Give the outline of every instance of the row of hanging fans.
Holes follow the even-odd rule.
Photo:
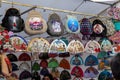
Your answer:
[[[83,52],[90,53],[100,53],[98,52],[103,51],[112,53],[116,53],[120,51],[119,44],[112,45],[112,44],[109,39],[105,38],[99,40],[99,44],[98,41],[93,40],[89,40],[85,45],[85,48],[84,45],[78,40],[71,40],[70,42],[66,39],[62,38],[60,39],[56,39],[51,42],[51,45],[46,39],[42,38],[34,38],[29,41],[29,43],[22,37],[17,35],[13,35],[9,36],[8,33],[8,31],[4,30],[5,31],[1,32],[1,36],[0,36],[1,38],[0,43],[1,47],[0,45],[1,50],[5,51],[9,50],[10,51],[20,51],[35,52],[42,53],[47,52],[52,54],[57,53],[62,53],[69,52],[70,54],[85,53]]]
[[[83,37],[83,39],[88,38],[86,39],[90,39],[90,35],[92,37],[101,37],[110,36],[114,34],[116,30],[117,31],[120,30],[119,25],[120,25],[120,21],[115,19],[109,20],[110,19],[106,19],[96,18],[91,20],[87,18],[84,18],[80,21],[78,21],[76,17],[72,15],[67,15],[66,24],[65,23],[65,28],[64,27],[64,26],[61,19],[60,20],[60,16],[56,13],[54,13],[50,14],[50,15],[47,22],[43,19],[41,14],[35,10],[30,11],[28,14],[28,16],[26,20],[25,25],[24,24],[24,20],[21,18],[19,10],[18,10],[15,8],[9,8],[6,12],[6,13],[3,19],[2,20],[2,27],[5,27],[8,31],[19,32],[23,31],[24,28],[25,30],[25,32],[31,35],[44,33],[45,32],[47,31],[48,34],[52,36],[60,36],[66,31],[63,29],[67,28],[66,29],[66,30],[68,33],[80,33],[80,32],[86,37]]]
[[[71,56],[70,64],[69,61],[67,59],[63,58],[60,62],[56,59],[54,58],[50,58],[48,61],[43,58],[40,62],[36,61],[35,60],[30,68],[30,65],[26,62],[22,62],[19,66],[15,63],[12,62],[15,62],[19,60],[20,61],[31,61],[31,60],[30,56],[26,53],[22,53],[17,60],[17,56],[16,58],[15,54],[9,54],[7,55],[9,59],[12,63],[12,68],[13,74],[15,70],[16,71],[20,70],[23,71],[19,76],[19,79],[23,79],[32,77],[32,75],[29,71],[32,67],[32,72],[34,73],[35,71],[35,73],[40,71],[39,75],[45,75],[49,73],[50,73],[56,78],[60,78],[60,80],[69,79],[71,79],[71,75],[75,76],[73,80],[78,79],[82,79],[82,77],[89,78],[95,78],[99,75],[99,76],[98,79],[99,80],[110,78],[112,78],[112,74],[108,71],[110,68],[110,64],[108,60],[104,58],[106,58],[106,56],[102,57],[102,60],[99,62],[97,58],[93,55],[90,55],[86,57],[85,62],[83,61],[82,57],[78,54],[77,54],[72,57]],[[85,73],[83,70],[80,66],[84,64],[86,66],[91,66],[86,68]],[[61,71],[61,75],[59,70],[58,68],[60,67],[64,69],[65,70]],[[100,75],[98,71],[99,70],[103,70],[104,71],[100,73]],[[97,71],[97,69],[93,66],[97,66],[98,64],[98,69]],[[68,73],[70,72],[66,70],[71,70],[71,73]],[[101,58],[99,57],[98,57],[99,59]],[[48,69],[49,67],[50,71]],[[73,68],[71,67],[74,66]],[[68,76],[70,77],[65,77]]]

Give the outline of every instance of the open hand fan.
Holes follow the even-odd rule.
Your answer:
[[[22,37],[17,35],[14,35],[10,36],[10,38],[13,50],[18,51],[26,51],[27,47],[27,41]]]
[[[66,46],[65,42],[60,39],[55,39],[51,44],[50,46],[49,53],[61,53],[66,52]]]
[[[49,50],[50,44],[49,43],[46,39],[42,38],[34,38],[29,42],[28,46],[27,51],[32,52],[48,52]]]
[[[76,40],[73,40],[68,44],[67,51],[68,52],[72,54],[75,54],[84,52],[84,47],[82,43],[80,41]]]
[[[85,47],[85,52],[88,53],[96,53],[100,52],[101,48],[98,42],[94,40],[90,40],[89,43],[88,41]]]

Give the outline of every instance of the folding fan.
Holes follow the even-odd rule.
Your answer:
[[[106,38],[103,38],[101,44],[101,50],[104,51],[109,52],[107,51],[112,51],[112,45],[110,41]]]
[[[27,79],[32,77],[30,72],[25,70],[26,71],[21,72],[19,76],[19,80]]]
[[[11,54],[7,54],[8,59],[12,62],[17,61],[18,61],[17,56],[15,54],[9,53]]]
[[[71,79],[71,75],[70,74],[67,70],[63,70],[60,75],[60,80],[70,80]]]
[[[46,39],[42,38],[34,38],[29,42],[28,46],[27,51],[32,52],[48,52],[49,50],[50,44],[49,43]]]
[[[84,75],[84,77],[87,78],[96,78],[98,74],[99,73],[97,69],[93,67],[89,67],[85,70]]]
[[[59,78],[60,76],[60,72],[57,68],[53,68],[50,72],[53,77],[55,78]]]
[[[51,68],[55,68],[59,66],[59,64],[57,60],[53,58],[49,60],[51,61],[48,62],[48,67]]]
[[[41,70],[40,69],[40,66],[36,60],[32,66],[32,70],[37,71]]]
[[[55,39],[51,44],[49,49],[49,53],[62,53],[66,52],[66,46],[65,42],[60,39]]]
[[[99,59],[108,58],[110,56],[106,53],[108,52],[102,51],[99,53],[98,52],[97,58]]]
[[[82,69],[78,66],[77,66],[73,67],[73,68],[71,72],[71,74],[77,77],[83,77],[84,74]]]
[[[94,40],[90,40],[89,43],[88,41],[85,47],[85,52],[88,53],[96,53],[100,52],[101,48],[99,43],[98,42]]]
[[[23,62],[19,65],[19,69],[22,70],[28,70],[29,72],[30,68],[30,66],[27,62]]]
[[[41,75],[45,75],[49,74],[49,72],[47,68],[42,68],[40,72]]]
[[[106,60],[108,59],[104,59],[100,61],[98,67],[99,70],[108,69],[110,69],[110,61]]]
[[[104,80],[111,79],[112,80],[112,74],[107,70],[105,70],[101,72],[98,77],[98,80]]]
[[[82,57],[79,55],[75,55],[71,58],[70,63],[72,65],[80,65],[84,64]]]
[[[96,56],[92,55],[91,55],[87,56],[87,58],[85,60],[85,66],[93,66],[98,65],[98,58],[97,60]]]
[[[12,71],[16,71],[19,70],[18,67],[18,65],[14,63],[11,63],[12,67]]]
[[[67,60],[63,58],[60,62],[59,67],[62,67],[64,69],[70,69],[70,65],[68,61],[69,60]]]
[[[47,60],[43,59],[42,59],[40,63],[40,67],[47,68],[48,67],[48,63]]]
[[[22,37],[17,35],[14,35],[10,36],[10,38],[13,50],[18,51],[26,51],[27,47],[27,45],[28,45],[26,40]]]
[[[68,52],[72,54],[75,54],[84,52],[84,47],[82,43],[80,41],[76,40],[73,40],[68,44],[67,51]]]
[[[22,55],[21,53],[18,59],[20,60],[18,61],[30,61],[31,59],[30,55],[26,53],[22,53]]]
[[[41,80],[41,77],[39,73],[35,71],[36,72],[32,72],[32,80]]]

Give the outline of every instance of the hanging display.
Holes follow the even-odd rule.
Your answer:
[[[110,64],[108,60],[105,59],[112,56],[113,50],[115,53],[120,52],[119,44],[113,44],[109,41],[111,40],[115,43],[120,43],[119,36],[119,32],[114,32],[119,30],[118,26],[120,22],[113,19],[113,24],[110,20],[106,20],[103,23],[101,19],[95,19],[91,25],[90,19],[86,18],[83,18],[80,23],[75,16],[71,15],[67,15],[67,20],[66,18],[65,27],[62,22],[62,21],[60,17],[57,13],[53,13],[49,15],[47,23],[46,25],[46,21],[43,18],[41,14],[35,10],[30,10],[25,24],[21,17],[13,16],[9,15],[8,20],[8,24],[3,22],[4,21],[5,21],[7,15],[8,17],[8,12],[6,12],[6,14],[2,21],[2,25],[4,29],[5,28],[8,30],[3,30],[0,34],[0,38],[4,40],[0,40],[0,49],[4,51],[14,51],[17,53],[15,54],[11,54],[13,53],[7,54],[7,55],[11,62],[16,62],[11,64],[7,58],[4,59],[0,58],[2,62],[2,68],[5,67],[4,68],[1,72],[4,74],[6,74],[10,75],[11,71],[15,71],[19,70],[23,72],[16,72],[19,73],[19,80],[27,79],[31,79],[40,80],[40,76],[45,76],[49,74],[53,76],[55,80],[57,80],[57,78],[61,80],[82,80],[86,78],[92,78],[89,80],[94,80],[94,78],[98,77],[98,80],[102,80],[101,78],[101,74],[98,76],[99,72],[98,71],[99,70],[110,69]],[[25,27],[25,32],[31,36],[24,35],[24,37],[28,39],[30,38],[30,40],[26,41],[22,36],[18,35],[13,35],[9,36],[7,31],[20,32],[24,29],[24,25]],[[32,39],[31,38],[35,35],[38,36],[35,34],[42,34],[44,35],[39,35],[47,38],[46,39],[38,37]],[[100,42],[102,43],[98,43],[100,37],[105,38]],[[106,80],[108,76],[110,77],[112,76],[107,73],[104,73],[107,75]],[[48,40],[53,42],[50,44]],[[83,43],[86,43],[85,47],[84,47]],[[92,66],[98,67],[98,70],[97,69]],[[48,34],[43,34],[47,31]],[[88,41],[81,41],[82,36],[82,40],[86,40]],[[102,75],[103,80],[104,79],[104,75]],[[20,50],[21,51],[23,52],[19,54]],[[70,63],[68,60],[71,58]],[[86,68],[85,72],[82,71]],[[108,40],[106,36],[110,38]],[[17,9],[15,8],[9,8],[12,9]],[[16,64],[17,61],[21,61],[19,62]],[[3,66],[3,63],[5,63],[4,66]],[[65,32],[64,26],[66,30]],[[49,37],[51,36],[55,36],[53,37]],[[19,63],[19,67],[18,69],[18,65]],[[96,37],[97,39],[94,38]],[[2,53],[0,56],[1,57]],[[84,55],[86,56],[81,56]],[[60,59],[57,58],[59,57]],[[97,61],[99,60],[100,62]],[[6,67],[7,64],[7,69]],[[96,56],[97,55],[97,59]]]
[[[80,33],[80,26],[78,21],[76,17],[72,15],[67,15],[67,18],[65,26],[67,31],[67,32],[72,33]]]
[[[15,32],[19,32],[23,31],[24,27],[25,27],[24,22],[25,21],[21,18],[20,11],[18,9],[14,8],[9,8],[6,12],[4,18],[2,20],[2,24],[1,25],[7,29],[9,31]]]
[[[59,15],[57,13],[54,13],[50,14],[50,15],[48,19],[47,25],[48,25],[47,33],[52,36],[61,36],[64,32],[64,27]]]
[[[10,35],[11,46],[12,44],[12,50],[15,51],[26,51],[27,47],[27,45],[28,45],[26,40],[21,36],[16,35],[12,35],[11,37]]]
[[[47,31],[47,23],[46,22],[42,17],[40,13],[41,12],[39,12],[35,10],[31,10],[28,14],[25,24],[25,32],[30,35],[41,34]]]
[[[33,38],[29,43],[27,49],[28,52],[48,52],[49,50],[50,45],[48,41],[46,39],[42,38]]]
[[[68,44],[67,51],[68,52],[72,54],[75,54],[84,52],[84,47],[82,43],[80,41],[76,40],[73,40]]]

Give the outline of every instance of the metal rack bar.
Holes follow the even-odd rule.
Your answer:
[[[68,10],[60,9],[53,8],[45,7],[37,5],[36,8],[41,9],[54,11],[59,12],[69,13],[74,14],[88,16],[93,16],[105,18],[111,18],[107,16],[99,16],[96,14],[91,14],[79,12],[72,11]],[[4,0],[1,1],[2,3],[11,4],[22,6],[29,7],[34,7],[36,5],[26,4],[25,4],[17,2],[12,2]]]

